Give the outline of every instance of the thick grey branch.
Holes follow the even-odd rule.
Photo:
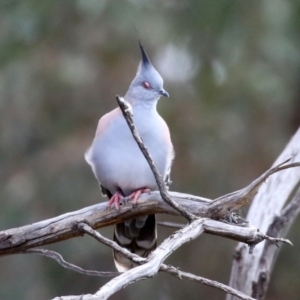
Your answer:
[[[178,213],[166,203],[161,198],[158,192],[152,192],[149,194],[141,194],[138,205],[133,209],[131,202],[125,204],[126,200],[118,211],[115,208],[107,209],[107,203],[101,203],[84,208],[80,210],[68,213],[49,219],[28,225],[17,228],[5,230],[0,232],[0,256],[8,254],[19,253],[29,248],[41,246],[82,235],[82,232],[78,229],[77,225],[82,222],[89,224],[92,228],[96,229],[121,222],[121,221],[132,218],[137,216],[155,213],[164,213],[178,215]],[[182,194],[174,192],[170,192],[171,197],[187,209],[191,209],[200,216],[205,214],[206,206],[211,200],[186,194]]]
[[[106,203],[97,204],[80,210],[61,215],[57,217],[21,227],[12,229],[5,230],[0,232],[0,256],[8,254],[19,253],[27,249],[60,241],[82,235],[77,225],[82,222],[88,224],[95,229],[111,225],[138,216],[156,213],[164,213],[177,215],[180,214],[162,200],[158,192],[152,192],[149,194],[142,194],[139,199],[139,204],[133,209],[131,203],[123,203],[119,211],[114,208],[108,209]],[[256,181],[255,185],[251,184],[240,191],[226,195],[214,201],[204,198],[191,195],[174,192],[169,192],[170,197],[179,204],[186,210],[193,212],[195,216],[220,219],[225,217],[232,212],[244,206],[252,200],[262,182],[271,174],[275,172],[281,171],[280,167],[274,167],[263,174],[260,178],[261,183]],[[285,167],[294,167],[299,165],[295,164],[285,165]]]

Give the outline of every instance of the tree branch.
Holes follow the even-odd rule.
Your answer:
[[[148,194],[142,194],[139,199],[139,205],[134,208],[130,202],[128,204],[125,200],[118,211],[115,208],[107,209],[107,203],[101,203],[72,212],[67,213],[53,218],[17,228],[5,230],[0,232],[0,256],[8,254],[19,253],[27,249],[54,243],[71,238],[82,235],[82,233],[77,226],[79,222],[85,222],[95,229],[115,224],[124,220],[143,215],[158,213],[164,213],[178,215],[178,213],[166,203],[161,198],[158,192],[152,192]],[[173,192],[174,193],[170,193],[174,200],[180,203],[188,209],[189,208],[200,215],[205,215],[205,205],[211,200],[190,195]]]
[[[82,268],[68,262],[66,262],[60,254],[54,251],[49,250],[45,249],[28,249],[21,253],[28,254],[36,254],[38,255],[47,257],[52,259],[59,263],[61,266],[65,268],[81,274],[90,276],[109,277],[116,276],[120,274],[119,272],[103,272],[91,270],[87,270],[83,269]]]
[[[133,112],[130,104],[117,94],[116,99],[126,121],[132,134],[142,153],[145,157],[154,175],[160,194],[162,199],[177,211],[189,221],[196,219],[196,216],[192,214],[192,213],[185,209],[175,201],[170,198],[168,194],[168,191],[165,184],[164,179],[159,172],[154,161],[150,155],[148,149],[144,144],[133,121],[132,116],[133,118]]]
[[[234,211],[239,207],[240,208],[244,206],[250,202],[255,197],[258,192],[260,187],[271,175],[283,170],[300,166],[300,163],[296,162],[287,164],[293,157],[289,157],[289,158],[268,170],[256,179],[249,185],[241,190],[220,197],[210,203],[209,207],[209,211],[210,217],[214,219],[218,219],[222,216],[226,216],[226,211],[228,215],[228,213]],[[234,210],[232,210],[232,205],[233,201],[235,204]]]
[[[82,235],[77,225],[82,222],[88,224],[95,229],[115,224],[122,221],[139,216],[157,213],[164,213],[176,215],[180,214],[162,200],[158,192],[152,192],[149,194],[142,194],[139,199],[139,205],[133,208],[131,203],[124,201],[119,211],[113,208],[107,209],[106,203],[102,203],[91,206],[53,218],[32,224],[17,228],[5,230],[0,232],[0,256],[10,254],[19,253],[30,248],[42,246]],[[191,195],[174,192],[169,192],[170,197],[188,211],[192,211],[195,216],[220,219],[248,204],[253,198],[262,182],[269,176],[275,172],[281,171],[282,167],[277,166],[269,170],[259,177],[259,182],[258,180],[241,190],[221,197],[214,201],[204,198]],[[295,167],[300,164],[298,163],[284,165],[285,168]],[[224,204],[227,209],[222,208]]]
[[[123,255],[137,264],[140,264],[146,262],[146,258],[141,257],[127,250],[127,249],[120,246],[115,242],[102,236],[100,233],[94,230],[88,225],[84,223],[78,223],[78,228],[82,231],[88,234],[94,238],[98,241],[111,248],[116,250],[117,251],[122,253]]]
[[[186,272],[179,270],[172,266],[168,265],[162,264],[160,268],[160,270],[168,273],[180,279],[185,278],[189,280],[204,284],[205,285],[222,290],[224,292],[235,296],[240,299],[249,300],[255,300],[255,299],[244,294],[236,290],[235,290],[228,286],[219,282],[215,281]]]
[[[221,283],[179,270],[177,268],[163,264],[162,261],[173,252],[181,245],[189,240],[186,235],[191,229],[194,231],[193,227],[189,225],[180,231],[183,233],[178,232],[176,237],[171,237],[163,242],[163,244],[158,248],[162,249],[154,251],[149,258],[142,258],[137,255],[130,252],[108,239],[104,237],[86,224],[79,224],[79,226],[82,230],[109,247],[118,251],[128,258],[133,260],[138,264],[146,263],[148,272],[150,268],[150,272],[147,274],[143,274],[144,267],[139,271],[139,267],[133,268],[138,272],[131,272],[139,275],[133,275],[129,273],[131,270],[124,273],[112,280],[101,288],[95,295],[80,295],[81,299],[87,300],[96,299],[106,299],[111,295],[120,289],[138,280],[154,276],[159,271],[164,271],[180,279],[184,278],[216,288],[236,296],[241,299],[250,300],[254,299],[229,287]],[[70,299],[78,299],[78,296],[69,296],[65,297],[60,297],[61,300]],[[198,228],[199,232],[195,231],[194,235],[201,234],[201,228]],[[174,243],[174,238],[178,240],[178,243]],[[164,255],[161,253],[163,248]],[[160,259],[162,263],[158,263]],[[196,226],[195,222],[194,226]]]

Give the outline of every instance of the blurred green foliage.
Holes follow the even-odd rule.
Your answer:
[[[124,94],[135,73],[140,57],[133,21],[137,27],[143,43],[154,64],[165,79],[165,88],[171,95],[170,99],[162,99],[159,104],[159,111],[169,125],[177,155],[173,167],[173,190],[214,198],[243,187],[271,165],[300,123],[300,2],[296,0],[268,0],[240,1],[234,0],[154,1],[44,0],[1,0],[0,8],[0,228],[4,229],[24,225],[103,201],[97,183],[82,156],[91,142],[99,117],[116,106],[114,95]],[[47,299],[60,295],[92,293],[109,279],[83,276],[64,269],[53,261],[36,256],[19,255],[0,258],[0,299]],[[197,240],[184,246],[171,256],[167,261],[185,270],[227,283],[235,243],[221,238],[203,235]],[[191,282],[179,281],[165,274],[159,274],[156,278],[136,283],[115,295],[112,299],[224,299],[224,293]],[[300,299],[298,246],[297,223],[290,235],[296,247],[284,246],[275,269],[267,299]],[[87,269],[114,270],[111,251],[88,237],[84,237],[49,246],[63,254],[66,259]],[[159,228],[160,241],[170,233],[170,229]],[[113,234],[109,228],[102,230],[109,238]]]

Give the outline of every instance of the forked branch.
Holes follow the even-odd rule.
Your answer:
[[[102,203],[87,207],[80,210],[61,215],[50,219],[17,228],[5,230],[0,232],[0,256],[11,254],[20,253],[30,248],[46,245],[82,235],[82,232],[78,229],[77,225],[82,222],[89,224],[94,229],[112,225],[125,220],[142,215],[157,213],[163,213],[176,215],[180,214],[162,200],[158,192],[152,192],[149,194],[142,194],[139,200],[139,205],[133,209],[132,204],[124,202],[119,211],[114,209],[107,209],[106,203]],[[227,216],[234,211],[240,209],[251,201],[261,185],[268,177],[275,172],[282,171],[282,164],[280,164],[281,168],[277,166],[267,171],[255,181],[243,189],[219,198],[214,201],[204,198],[191,195],[174,192],[168,192],[171,198],[182,206],[185,210],[193,212],[193,214],[199,217],[221,219]],[[285,163],[284,168],[292,168],[300,165],[298,163],[289,164]],[[228,209],[222,208],[224,204]],[[219,234],[224,235],[225,230]]]

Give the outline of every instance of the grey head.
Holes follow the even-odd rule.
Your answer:
[[[140,100],[149,102],[150,101],[156,101],[162,96],[169,97],[169,94],[164,90],[163,85],[163,80],[161,76],[154,67],[151,62],[149,58],[140,41],[139,40],[139,44],[142,55],[142,60],[139,65],[137,73],[135,77],[130,85],[128,90],[125,96],[126,99],[130,101],[140,101]]]

